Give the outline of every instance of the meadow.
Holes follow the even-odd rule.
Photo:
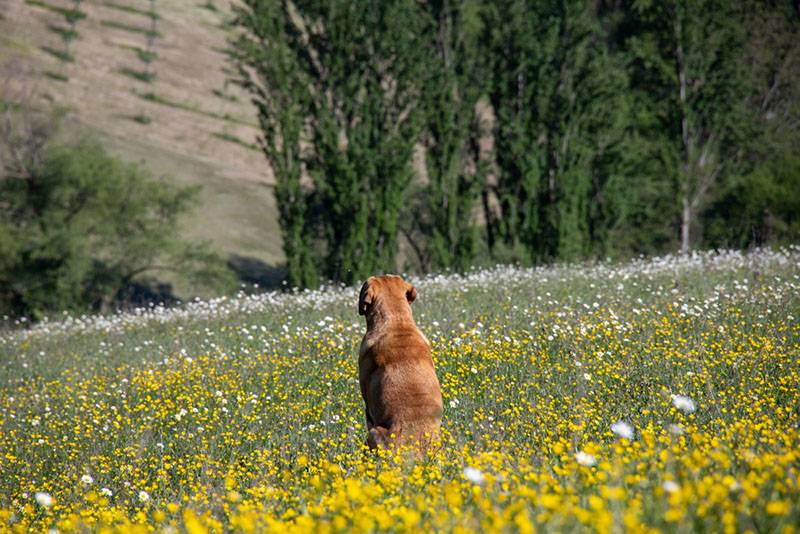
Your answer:
[[[800,247],[790,249],[711,253],[643,259],[624,264],[565,265],[529,269],[509,267],[412,280],[419,290],[414,315],[431,342],[445,402],[442,445],[420,460],[396,453],[366,454],[362,447],[366,431],[357,380],[357,349],[365,327],[356,310],[357,287],[328,287],[318,291],[252,294],[188,303],[178,309],[150,308],[112,316],[54,318],[26,329],[0,332],[0,531],[215,532],[464,531],[797,532],[800,512]]]

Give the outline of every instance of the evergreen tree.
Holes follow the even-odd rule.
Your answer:
[[[429,3],[437,24],[437,32],[435,37],[437,54],[432,65],[433,76],[426,90],[428,113],[426,168],[429,181],[425,196],[429,213],[428,224],[420,223],[422,232],[427,236],[428,264],[423,266],[427,270],[453,267],[464,269],[472,263],[479,247],[479,234],[474,215],[486,169],[478,153],[476,105],[486,85],[481,76],[481,58],[478,53],[477,42],[481,28],[481,3],[475,0],[455,3],[448,0],[442,0]]]
[[[315,275],[352,283],[377,271],[394,269],[397,247],[398,223],[406,189],[412,179],[411,156],[424,122],[420,96],[426,80],[429,50],[421,39],[430,34],[431,21],[420,4],[405,0],[363,4],[339,0],[324,0],[292,3],[249,0],[238,11],[237,25],[244,31],[233,51],[246,87],[250,90],[259,109],[265,137],[263,145],[271,163],[288,159],[288,168],[274,167],[280,188],[303,194],[282,196],[296,204],[282,207],[290,213],[283,217],[284,232],[297,241],[286,246],[291,282],[313,286],[314,278],[297,273],[298,266],[310,269],[311,262],[304,259],[313,246],[321,260],[314,266]],[[301,183],[304,175],[311,181],[306,191]],[[281,110],[288,104],[292,113]]]
[[[741,165],[733,170],[729,188],[703,212],[707,227],[705,239],[707,245],[731,247],[795,242],[800,234],[800,160],[796,150],[800,143],[800,3],[784,0],[771,2],[747,2],[744,25],[747,29],[745,60],[748,77],[747,111],[752,135],[740,141],[745,154]]]
[[[621,64],[607,52],[597,19],[586,2],[570,2],[511,0],[496,4],[488,23],[493,86],[489,95],[497,117],[496,154],[499,175],[498,190],[503,218],[499,227],[502,240],[513,250],[523,249],[528,259],[536,261],[558,258],[566,259],[580,257],[590,252],[593,227],[590,205],[603,189],[610,158],[624,138],[626,129],[625,76]]]
[[[688,252],[697,240],[694,233],[702,234],[699,215],[708,204],[725,189],[727,179],[743,158],[743,140],[751,134],[752,123],[748,119],[745,109],[748,86],[744,58],[744,39],[741,4],[719,0],[670,0],[662,2],[635,2],[626,9],[626,25],[630,32],[625,44],[631,56],[631,72],[635,95],[658,124],[649,132],[663,147],[661,155],[661,172],[673,180],[674,209],[677,213],[681,252]]]
[[[235,42],[230,51],[240,75],[237,81],[250,92],[257,109],[262,135],[258,141],[276,177],[275,193],[278,207],[284,252],[286,256],[288,282],[295,287],[316,287],[319,283],[319,276],[314,262],[307,219],[307,187],[301,181],[303,169],[301,141],[309,98],[306,80],[298,65],[300,61],[289,43],[299,38],[294,24],[285,19],[285,7],[276,2],[260,2],[256,12],[255,3],[237,11],[236,23],[246,31]],[[270,81],[263,84],[261,78]]]

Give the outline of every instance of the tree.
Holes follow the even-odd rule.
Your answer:
[[[224,288],[232,282],[232,275],[206,246],[182,241],[178,236],[178,219],[191,206],[196,190],[178,189],[153,179],[136,166],[123,163],[108,155],[99,144],[85,140],[69,146],[54,146],[50,141],[53,119],[27,110],[5,110],[0,131],[0,207],[0,307],[6,314],[39,317],[49,312],[64,310],[108,310],[119,300],[130,285],[155,272],[174,271],[199,283]]]
[[[236,25],[241,31],[230,52],[240,75],[239,81],[251,94],[259,112],[263,150],[275,173],[290,284],[314,286],[321,276],[351,283],[377,271],[394,269],[400,216],[404,195],[412,179],[411,156],[423,125],[423,108],[419,102],[425,82],[428,50],[420,39],[429,34],[431,22],[421,4],[405,0],[361,4],[340,0],[321,0],[301,2],[249,0],[236,9]]]
[[[414,206],[422,216],[410,218],[408,226],[416,229],[423,238],[420,243],[415,243],[423,270],[454,268],[464,269],[472,263],[479,247],[479,231],[475,219],[475,212],[486,170],[479,153],[476,107],[487,85],[481,76],[482,59],[476,43],[482,30],[481,3],[475,0],[464,2],[452,3],[448,0],[429,2],[432,19],[436,21],[435,34],[430,37],[435,44],[435,53],[430,58],[432,75],[424,92],[426,110],[426,126],[424,134],[425,164],[427,182],[422,191],[423,201]]]
[[[733,170],[729,186],[702,214],[707,226],[706,243],[714,246],[741,247],[771,243],[792,243],[800,234],[800,158],[795,152],[800,140],[800,6],[796,2],[779,0],[772,2],[747,2],[743,23],[748,30],[743,57],[748,77],[746,108],[752,134],[741,143],[746,152],[739,166]]]
[[[744,40],[741,3],[718,0],[671,0],[664,2],[636,1],[626,12],[630,19],[627,24],[632,31],[625,44],[631,55],[631,67],[634,90],[660,123],[655,132],[667,148],[663,154],[662,172],[673,177],[675,203],[679,213],[680,252],[688,252],[697,240],[694,233],[701,233],[698,216],[711,201],[724,190],[726,180],[743,158],[743,139],[748,137],[752,124],[748,119],[745,107],[748,89],[744,58]]]
[[[492,65],[490,100],[497,117],[495,135],[499,178],[497,187],[502,213],[499,229],[501,239],[512,251],[522,249],[527,260],[570,259],[584,256],[592,250],[592,214],[589,206],[602,192],[611,157],[624,138],[626,130],[625,74],[621,63],[607,52],[599,24],[588,3],[509,0],[495,5],[487,23],[487,39]]]

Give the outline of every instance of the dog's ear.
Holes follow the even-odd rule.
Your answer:
[[[368,307],[373,303],[374,299],[374,290],[371,286],[369,278],[361,287],[358,305],[358,309],[359,315],[365,315]]]
[[[417,291],[415,287],[411,284],[409,282],[406,286],[406,297],[409,303],[413,303],[416,300],[417,296]]]

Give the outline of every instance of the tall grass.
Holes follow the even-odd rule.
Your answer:
[[[421,461],[391,452],[364,454],[362,444],[366,433],[357,381],[357,350],[364,327],[356,311],[356,288],[329,288],[316,292],[249,295],[104,317],[75,317],[46,321],[27,330],[8,330],[0,339],[0,525],[34,529],[140,525],[220,530],[456,530],[685,530],[779,532],[800,522],[800,430],[800,249],[710,254],[637,261],[626,265],[562,266],[534,269],[500,268],[458,276],[433,276],[417,280],[416,320],[431,342],[445,402],[443,444]]]

